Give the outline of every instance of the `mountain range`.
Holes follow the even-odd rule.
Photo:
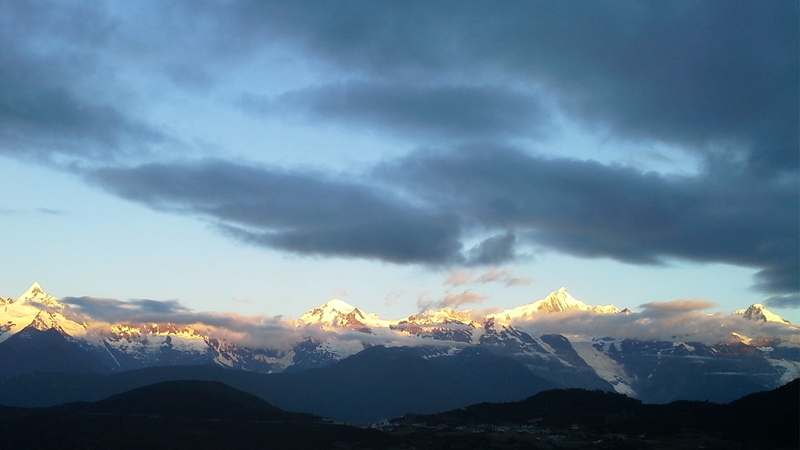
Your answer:
[[[664,339],[558,333],[536,331],[540,318],[578,322],[598,319],[623,320],[646,326],[649,319],[611,305],[593,307],[574,298],[563,288],[529,304],[491,314],[447,308],[425,311],[397,320],[384,319],[339,300],[330,301],[294,320],[280,322],[281,342],[238,340],[208,325],[163,322],[111,323],[100,321],[50,295],[36,283],[20,297],[0,300],[0,405],[45,406],[67,401],[96,400],[137,386],[121,381],[126,373],[146,371],[153,382],[165,379],[191,379],[198,374],[242,388],[289,410],[308,412],[342,420],[369,421],[409,412],[429,413],[485,401],[514,401],[550,388],[579,388],[618,392],[648,403],[666,403],[677,400],[708,400],[725,403],[754,392],[774,389],[800,376],[800,332],[790,323],[758,303],[725,317],[725,339],[704,343],[683,335]],[[74,393],[66,379],[99,387]],[[384,403],[369,401],[391,391],[394,397]],[[208,366],[229,369],[209,376]],[[317,394],[308,396],[288,395],[299,390]]]

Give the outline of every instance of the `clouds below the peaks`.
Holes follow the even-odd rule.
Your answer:
[[[88,319],[90,327],[100,324],[101,330],[107,324],[134,325],[156,323],[167,323],[179,326],[190,326],[201,332],[211,333],[212,337],[223,338],[247,345],[253,345],[272,348],[290,348],[303,338],[301,331],[287,326],[281,317],[245,316],[233,313],[201,312],[193,311],[177,300],[165,300],[133,299],[122,301],[117,299],[86,297],[64,297],[62,301],[72,306],[70,313],[78,313],[83,321]]]
[[[795,343],[800,342],[800,335],[796,327],[778,323],[747,320],[740,315],[725,313],[710,314],[700,311],[706,307],[684,309],[682,304],[676,308],[671,307],[670,302],[665,302],[660,309],[644,309],[641,313],[631,314],[597,314],[589,312],[564,312],[556,314],[539,315],[529,321],[519,321],[511,324],[523,330],[540,333],[556,333],[568,335],[601,336],[621,339],[654,340],[678,342],[700,342],[708,344],[731,341],[734,332],[748,338],[764,337],[785,339]]]
[[[525,320],[516,320],[511,324],[520,329],[538,333],[574,334],[584,336],[600,336],[624,339],[653,340],[714,343],[730,341],[733,332],[749,338],[765,337],[785,339],[800,344],[800,335],[796,327],[785,324],[748,320],[739,315],[727,313],[708,314],[703,311],[718,305],[705,300],[691,299],[641,304],[642,312],[630,314],[600,314],[582,311],[567,311],[551,314],[540,314]],[[297,343],[309,337],[319,340],[331,340],[386,344],[387,334],[372,335],[348,330],[324,330],[316,325],[300,326],[281,317],[247,316],[229,313],[195,312],[175,300],[161,301],[138,299],[123,301],[113,299],[86,297],[68,297],[61,300],[72,306],[67,312],[80,314],[80,320],[86,320],[93,331],[108,330],[108,324],[135,325],[153,323],[168,323],[179,326],[187,326],[215,338],[221,338],[253,347],[289,350]],[[420,310],[448,307],[461,310],[482,303],[488,297],[469,291],[447,295],[435,301],[424,295],[417,300]],[[453,343],[420,338],[386,330],[393,342],[405,345],[448,345]],[[481,313],[476,310],[473,319],[481,321]]]

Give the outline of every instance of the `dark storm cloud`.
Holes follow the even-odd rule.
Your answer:
[[[494,236],[484,240],[469,251],[469,264],[474,265],[490,265],[503,263],[515,259],[514,245],[517,238],[509,232],[502,235]]]
[[[502,229],[512,229],[539,245],[584,257],[606,257],[637,264],[660,264],[672,258],[725,263],[762,268],[757,278],[757,287],[766,293],[782,295],[795,292],[800,284],[798,261],[800,209],[797,178],[791,177],[768,181],[741,173],[730,173],[722,180],[711,173],[692,177],[669,176],[640,172],[630,168],[587,161],[535,157],[510,149],[473,147],[445,153],[421,152],[376,169],[379,177],[391,179],[427,202],[461,215],[464,222]]]
[[[661,264],[673,258],[757,267],[756,286],[773,306],[798,306],[799,268],[798,142],[800,138],[798,15],[796,2],[709,1],[701,2],[429,2],[380,4],[373,2],[304,3],[230,0],[145,5],[115,16],[102,3],[0,2],[0,154],[96,166],[125,159],[133,166],[100,168],[86,178],[117,195],[155,207],[209,218],[229,235],[250,243],[302,254],[371,258],[400,263],[455,264],[498,264],[515,258],[517,246],[531,244],[585,257],[606,257],[637,264]],[[193,92],[210,93],[229,70],[233,74],[261,51],[279,48],[326,83],[264,98],[251,93],[233,100],[252,112],[305,119],[415,137],[417,143],[488,142],[484,147],[415,154],[379,165],[372,178],[336,178],[308,172],[248,166],[221,161],[140,165],[139,157],[168,138],[133,115],[122,101],[91,95],[93,81],[102,93],[136,85],[118,76],[126,65],[136,65],[148,87],[164,80]],[[702,157],[701,175],[674,177],[590,161],[538,157],[498,146],[518,138],[537,137],[557,114],[605,132],[616,141],[677,144]],[[466,230],[479,230],[491,237],[462,253]]]
[[[29,61],[19,61],[0,57],[7,62],[0,64],[0,153],[17,157],[50,159],[59,157],[77,158],[82,161],[94,160],[105,161],[116,160],[130,153],[139,153],[147,144],[161,142],[164,138],[157,132],[147,126],[127,117],[111,105],[80,100],[54,79],[52,83],[40,79],[40,74],[49,74],[53,67],[30,67]]]
[[[75,87],[99,75],[99,64],[92,48],[99,47],[108,39],[114,23],[99,9],[90,8],[86,5],[65,5],[54,2],[4,2],[0,7],[4,19],[0,28],[0,154],[52,162],[106,162],[141,153],[150,145],[162,142],[166,139],[161,133],[128,115],[111,102],[92,98],[76,91]]]
[[[679,1],[594,3],[578,2],[427,2],[391,5],[354,2],[327,4],[238,0],[145,5],[124,12],[130,16],[114,16],[100,3],[75,5],[57,2],[3,3],[2,86],[4,148],[53,149],[63,152],[93,151],[108,156],[131,149],[122,145],[160,139],[159,134],[133,119],[114,103],[86,100],[66,87],[92,73],[102,51],[118,51],[178,84],[205,91],[215,85],[219,75],[268,48],[282,47],[317,70],[329,72],[333,80],[362,80],[287,94],[284,99],[315,118],[340,113],[339,119],[401,131],[432,130],[460,137],[530,135],[536,127],[525,124],[544,118],[529,96],[514,101],[513,92],[486,86],[520,86],[542,92],[572,118],[608,129],[614,136],[682,144],[706,156],[730,155],[748,159],[750,169],[766,175],[778,171],[796,171],[798,133],[798,8],[791,2],[712,1],[688,3]],[[432,111],[453,112],[452,121]],[[488,101],[492,90],[497,91],[497,102]],[[376,97],[388,100],[387,105],[377,104]],[[471,111],[469,105],[486,106]]]
[[[144,203],[155,208],[201,215],[213,219],[228,233],[247,242],[297,253],[370,258],[400,263],[449,263],[460,257],[459,226],[452,215],[409,205],[387,191],[364,184],[333,179],[320,174],[243,166],[220,161],[207,161],[202,163],[173,165],[150,164],[131,169],[101,169],[89,176],[90,180],[123,197]]]
[[[772,295],[768,297],[764,300],[764,304],[771,307],[780,308],[796,308],[800,307],[800,294],[794,293],[796,294],[776,295]]]
[[[709,1],[688,3],[679,1],[594,3],[580,2],[430,2],[396,5],[377,5],[366,2],[320,5],[239,1],[209,7],[209,14],[221,14],[230,26],[229,32],[251,39],[255,36],[280,36],[280,42],[299,47],[313,57],[365,78],[410,80],[426,83],[444,78],[478,80],[497,79],[543,86],[573,118],[608,128],[617,136],[682,144],[706,155],[726,149],[747,159],[753,172],[795,171],[798,166],[798,70],[800,50],[798,43],[798,7],[792,2]],[[361,111],[364,118],[375,112],[368,106]]]
[[[500,139],[512,136],[527,136],[541,133],[546,118],[536,99],[530,96],[505,88],[485,86],[449,85],[425,86],[404,83],[382,84],[359,82],[351,82],[346,84],[332,85],[304,89],[285,93],[273,99],[244,94],[239,104],[246,110],[267,115],[284,115],[299,114],[306,120],[312,122],[327,121],[358,126],[375,127],[418,137],[422,135],[435,138],[462,139],[486,138]]]

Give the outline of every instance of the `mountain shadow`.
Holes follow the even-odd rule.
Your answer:
[[[139,449],[149,446],[161,449],[201,448],[206,449],[276,449],[377,448],[386,447],[387,436],[377,431],[333,424],[311,415],[283,411],[254,396],[217,382],[199,381],[171,381],[143,387],[93,403],[73,403],[55,407],[26,410],[0,421],[0,434],[4,448],[33,448],[42,449],[97,448]]]
[[[392,418],[408,412],[427,413],[465,406],[481,401],[499,401],[519,399],[553,387],[551,383],[535,375],[514,360],[476,349],[464,351],[453,357],[425,359],[418,355],[419,349],[411,347],[392,347],[374,346],[334,364],[321,369],[313,369],[293,374],[275,374],[257,395],[285,409],[309,412],[338,420],[354,422],[368,422]]]
[[[77,344],[69,340],[57,330],[51,328],[45,331],[29,326],[0,343],[0,377],[35,372],[105,373],[111,372],[106,367],[86,352]]]
[[[453,357],[424,359],[417,348],[374,346],[330,366],[296,373],[265,374],[225,369],[213,366],[156,367],[112,374],[36,373],[17,375],[0,379],[0,404],[27,407],[49,406],[76,401],[95,401],[142,386],[168,380],[197,380],[218,381],[257,396],[285,410],[310,413],[336,420],[351,422],[369,422],[396,417],[408,412],[423,414],[444,411],[484,401],[507,401],[516,400],[553,387],[551,383],[535,375],[514,360],[477,349],[465,351]]]
[[[393,421],[398,424],[412,422],[419,426],[445,431],[455,429],[482,430],[521,427],[528,433],[539,432],[540,440],[552,440],[553,436],[570,436],[579,449],[578,441],[599,448],[705,448],[800,449],[800,378],[785,385],[771,391],[754,393],[727,404],[693,401],[679,401],[666,404],[643,404],[638,400],[616,393],[578,389],[554,390],[539,393],[521,401],[506,403],[483,403],[438,414],[398,418]]]

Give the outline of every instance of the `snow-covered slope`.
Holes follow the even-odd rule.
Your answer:
[[[382,319],[374,314],[364,313],[356,307],[338,299],[332,299],[319,307],[309,310],[295,322],[295,326],[314,325],[319,325],[324,329],[328,329],[335,330],[339,328],[347,328],[368,333],[371,333],[371,328],[387,328],[398,321],[394,321]]]
[[[733,314],[742,315],[745,319],[768,322],[773,322],[790,324],[791,322],[770,311],[762,304],[754,304],[746,309],[735,310]]]
[[[52,328],[72,337],[83,336],[86,332],[85,324],[69,319],[65,315],[70,307],[61,303],[54,297],[44,292],[39,284],[35,282],[28,290],[15,300],[12,298],[0,299],[0,343],[29,325],[43,331]]]
[[[561,312],[570,310],[594,312],[600,314],[615,314],[621,312],[615,305],[605,305],[591,306],[574,298],[563,287],[553,292],[543,299],[531,303],[490,315],[488,317],[503,323],[508,323],[514,320],[520,320],[530,319],[539,314],[548,314]]]
[[[618,320],[631,313],[627,308],[620,312],[614,305],[591,306],[574,298],[563,287],[543,299],[498,313],[485,315],[473,310],[461,311],[450,308],[423,311],[398,320],[382,319],[336,298],[310,310],[297,320],[280,323],[285,330],[276,341],[228,341],[211,325],[181,325],[169,323],[116,323],[94,322],[44,292],[35,282],[19,299],[0,298],[0,350],[9,337],[28,327],[43,331],[54,329],[112,372],[161,365],[215,364],[233,369],[271,373],[324,367],[376,345],[391,347],[415,347],[415,351],[429,359],[448,358],[470,348],[512,358],[533,372],[561,387],[580,387],[588,389],[611,389],[648,401],[667,401],[666,393],[673,390],[660,388],[676,377],[689,377],[693,380],[677,398],[691,398],[690,391],[723,387],[733,393],[739,387],[727,373],[748,380],[749,386],[779,386],[800,374],[800,352],[795,341],[777,337],[767,340],[758,336],[751,338],[736,332],[749,333],[757,328],[794,327],[759,304],[736,312],[739,316],[754,321],[775,322],[768,327],[741,321],[743,330],[731,329],[731,342],[708,344],[692,342],[653,341],[597,336],[570,336],[539,330],[536,319],[546,314],[572,321],[571,311],[600,320],[603,314],[619,314]]]

